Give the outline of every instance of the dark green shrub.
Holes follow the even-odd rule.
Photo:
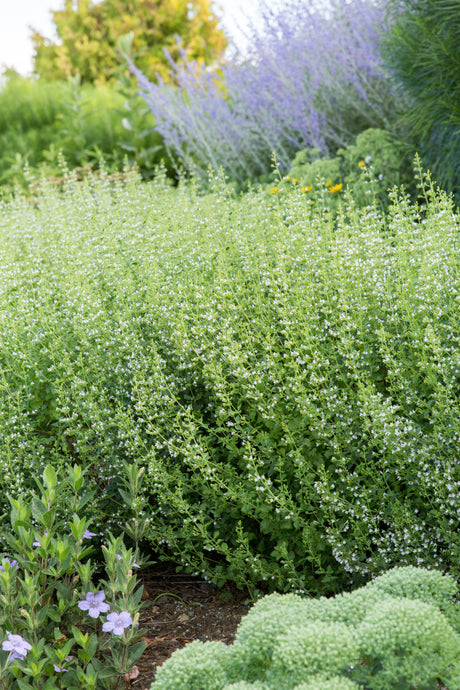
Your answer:
[[[460,81],[459,39],[460,33],[460,0],[390,0],[391,29],[383,38],[383,50],[388,66],[399,82],[406,97],[405,107],[400,113],[403,123],[408,129],[415,147],[440,184],[448,191],[454,193],[456,201],[460,201]]]

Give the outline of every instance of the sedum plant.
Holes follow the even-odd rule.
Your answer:
[[[452,625],[445,613],[445,608],[452,605],[452,595],[458,593],[454,579],[438,572],[412,567],[394,569],[352,593],[356,605],[343,610],[343,594],[330,599],[303,599],[294,595],[271,595],[261,598],[241,621],[233,646],[227,647],[220,643],[194,643],[177,652],[159,668],[152,690],[302,690],[387,690],[391,688],[410,690],[414,687],[435,690],[443,684],[451,690],[460,689],[460,630]]]
[[[4,552],[0,566],[0,688],[24,690],[35,688],[123,688],[145,646],[138,625],[142,589],[138,585],[133,569],[139,567],[135,560],[137,553],[125,547],[121,538],[110,538],[102,548],[105,564],[105,574],[99,572],[88,557],[93,550],[87,543],[97,535],[89,530],[91,521],[83,517],[93,496],[85,487],[85,474],[77,464],[59,477],[50,464],[44,469],[41,481],[37,480],[37,491],[25,500],[22,496],[11,497],[10,528],[4,524],[0,533]]]

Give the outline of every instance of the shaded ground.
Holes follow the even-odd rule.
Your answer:
[[[126,682],[128,688],[139,690],[148,690],[155,677],[156,668],[164,662],[176,650],[197,639],[203,641],[218,640],[228,643],[232,642],[238,624],[242,616],[246,614],[250,606],[248,593],[229,586],[220,589],[202,580],[186,575],[179,575],[162,566],[142,573],[140,578],[144,587],[144,601],[146,605],[141,612],[139,627],[147,631],[144,638],[147,644],[147,648],[136,664],[140,672],[136,678]]]

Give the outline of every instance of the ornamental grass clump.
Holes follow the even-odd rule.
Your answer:
[[[274,151],[285,173],[296,151],[313,147],[330,156],[340,147],[348,144],[362,131],[370,127],[393,128],[395,105],[392,85],[380,57],[380,30],[384,23],[383,2],[358,0],[346,3],[332,2],[328,11],[304,0],[289,0],[276,12],[266,3],[261,3],[261,25],[252,28],[248,37],[248,53],[242,57],[237,54],[214,70],[203,70],[200,65],[183,59],[181,63],[171,62],[171,83],[150,82],[135,65],[135,58],[130,59],[131,70],[136,75],[142,95],[154,116],[156,128],[169,148],[188,170],[200,170],[205,176],[209,165],[215,170],[222,168],[230,178],[242,184],[255,177],[269,174],[271,156]]]
[[[241,621],[233,645],[215,656],[215,673],[213,678],[206,672],[217,643],[194,643],[177,652],[158,669],[152,690],[286,690],[376,690],[424,688],[434,690],[442,686],[454,690],[460,689],[460,630],[450,623],[438,602],[455,606],[450,595],[458,592],[454,579],[434,571],[409,567],[390,570],[379,591],[380,577],[352,593],[363,603],[359,615],[347,616],[342,609],[343,598],[339,596],[328,599],[305,600],[291,595],[270,595],[259,600]],[[268,652],[262,663],[255,650],[264,645]],[[416,597],[419,590],[423,599]],[[342,622],[333,621],[340,616]]]
[[[126,549],[121,538],[111,538],[102,547],[105,563],[105,575],[100,572],[88,557],[94,550],[87,542],[97,535],[88,530],[89,521],[81,515],[93,495],[85,489],[85,474],[77,464],[59,477],[50,465],[46,465],[41,480],[36,481],[38,491],[25,501],[21,496],[11,497],[10,527],[3,525],[0,534],[4,549],[16,557],[2,556],[0,568],[0,640],[0,687],[10,690],[31,688],[125,688],[125,682],[145,647],[138,626],[142,590],[133,573],[134,555],[131,549]]]
[[[456,203],[460,203],[460,92],[458,86],[460,79],[460,61],[458,57],[458,39],[460,32],[460,0],[388,0],[387,11],[389,18],[388,31],[383,34],[382,49],[384,60],[398,87],[399,92],[405,94],[404,100],[398,108],[398,114],[408,133],[407,137],[443,188],[454,195]]]

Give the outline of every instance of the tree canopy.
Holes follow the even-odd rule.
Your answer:
[[[157,75],[168,78],[169,64],[164,49],[168,51],[174,60],[179,60],[182,49],[185,53],[186,58],[209,64],[221,56],[226,46],[226,38],[218,26],[218,20],[211,6],[211,0],[103,0],[99,2],[92,0],[65,0],[63,9],[52,12],[58,40],[54,42],[35,31],[32,36],[34,48],[34,71],[39,77],[52,80],[66,79],[80,74],[82,82],[105,83],[115,80],[120,68],[120,61],[116,47],[119,37],[129,32],[134,34],[133,47],[136,63],[151,80]]]

